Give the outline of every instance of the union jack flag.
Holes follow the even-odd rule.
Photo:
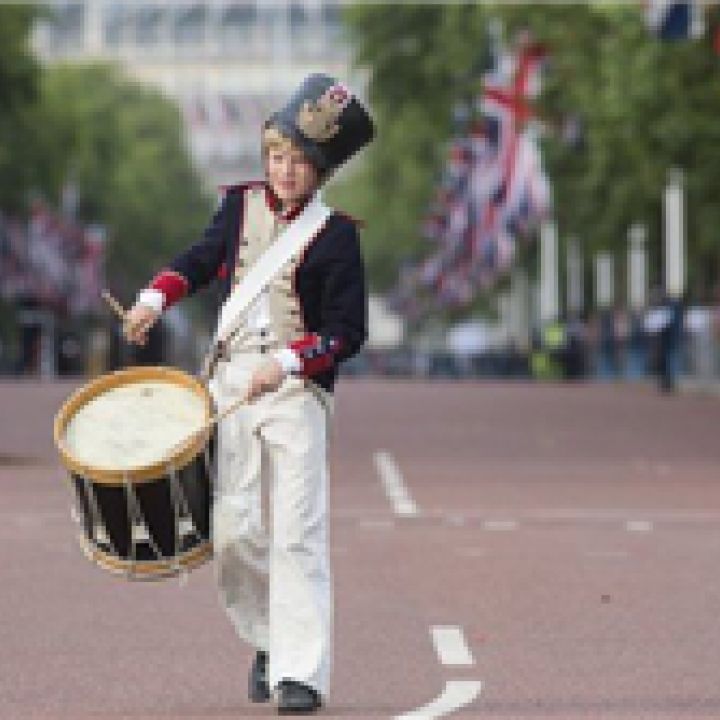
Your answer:
[[[439,306],[460,305],[470,302],[477,292],[491,287],[499,275],[512,267],[518,237],[525,235],[548,215],[551,201],[549,181],[543,169],[532,105],[540,92],[542,67],[546,56],[546,50],[525,34],[520,36],[513,49],[497,51],[493,68],[482,77],[482,91],[474,102],[479,115],[467,123],[466,113],[462,113],[466,127],[448,142],[442,175],[421,230],[424,237],[435,244],[435,250],[419,264],[414,275],[404,271],[403,294],[408,297],[409,277],[414,278],[419,290],[430,290]]]

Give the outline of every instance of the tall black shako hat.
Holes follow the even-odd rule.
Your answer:
[[[284,108],[273,114],[264,124],[265,129],[274,127],[298,146],[321,173],[325,174],[339,167],[373,138],[375,131],[372,119],[366,110],[346,86],[333,77],[322,74],[311,74],[301,84]]]

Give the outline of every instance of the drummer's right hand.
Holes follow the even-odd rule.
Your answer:
[[[123,323],[123,333],[127,341],[145,345],[147,341],[147,333],[160,315],[158,312],[146,304],[136,302],[134,306],[129,310],[125,316]]]

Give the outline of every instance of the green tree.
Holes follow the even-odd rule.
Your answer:
[[[720,250],[716,231],[720,210],[714,197],[720,180],[717,117],[720,107],[717,58],[712,49],[710,35],[700,40],[662,42],[650,35],[637,6],[597,4],[584,6],[501,8],[510,31],[526,25],[550,48],[552,59],[542,103],[544,114],[559,120],[565,113],[581,113],[586,129],[586,143],[581,153],[549,135],[543,147],[554,186],[556,216],[564,236],[577,233],[590,253],[600,249],[611,249],[624,261],[628,227],[639,220],[649,227],[651,276],[656,285],[662,283],[662,194],[670,168],[682,168],[686,178],[689,295],[706,298],[717,274]],[[710,27],[717,25],[717,10],[713,10],[708,17]]]
[[[29,5],[1,5],[0,10],[0,209],[17,213],[25,210],[30,191],[38,190],[55,204],[65,183],[73,180],[80,190],[80,220],[103,223],[109,231],[108,270],[114,287],[127,297],[147,281],[151,273],[199,234],[211,210],[211,201],[203,191],[200,179],[193,167],[183,139],[182,121],[176,105],[156,91],[125,78],[114,66],[60,66],[41,69],[28,47],[29,33],[40,9]]]
[[[28,116],[33,110],[37,97],[40,70],[27,45],[27,37],[34,18],[38,13],[38,9],[25,5],[0,5],[0,209],[18,209],[24,201],[24,189],[27,185],[30,170],[24,150],[30,147],[32,139],[27,130]]]
[[[85,220],[105,223],[109,231],[109,269],[113,287],[127,296],[146,283],[153,272],[199,234],[212,208],[184,145],[181,120],[177,107],[158,92],[122,77],[117,69],[107,66],[67,67],[47,69],[42,78],[39,111],[33,119],[36,141],[36,156],[33,164],[34,184],[51,197],[57,198],[64,183],[72,179],[80,190],[80,214]]]
[[[718,58],[711,49],[711,37],[667,44],[652,37],[645,26],[639,5],[591,3],[569,5],[528,4],[396,5],[356,5],[346,15],[358,65],[369,70],[371,100],[379,131],[357,181],[337,188],[337,197],[360,215],[372,219],[365,233],[369,264],[377,290],[392,286],[399,262],[405,257],[422,257],[430,251],[417,232],[443,160],[443,146],[452,131],[451,109],[455,101],[478,89],[479,71],[487,54],[487,20],[500,17],[508,39],[520,28],[528,28],[548,48],[550,60],[538,109],[548,131],[542,145],[551,180],[561,240],[574,233],[582,240],[588,256],[598,249],[614,250],[623,267],[628,227],[639,220],[649,227],[652,278],[661,280],[662,232],[662,193],[670,167],[682,167],[686,176],[690,294],[706,295],[720,268],[720,247],[716,229],[720,223],[720,207],[715,198],[720,181],[719,138],[720,95]],[[582,117],[586,140],[580,149],[562,142],[562,121],[572,113]],[[718,25],[718,8],[709,10],[709,27]]]

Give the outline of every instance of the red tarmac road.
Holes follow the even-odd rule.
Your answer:
[[[421,707],[441,695],[447,681],[481,681],[480,694],[447,717],[507,719],[584,718],[720,718],[720,401],[706,397],[661,397],[649,386],[597,385],[571,387],[521,384],[395,381],[343,378],[338,386],[331,449],[332,516],[331,536],[336,605],[333,692],[323,718],[394,718]],[[0,382],[0,718],[209,718],[274,717],[274,707],[251,705],[246,699],[246,675],[252,654],[236,638],[219,605],[209,564],[189,574],[188,582],[132,583],[111,576],[85,560],[75,542],[68,492],[50,435],[54,413],[76,383]],[[417,515],[399,516],[384,488],[375,452],[386,452],[402,476],[393,481],[417,507]],[[436,626],[452,626],[464,641],[467,665],[444,665],[430,631]]]

